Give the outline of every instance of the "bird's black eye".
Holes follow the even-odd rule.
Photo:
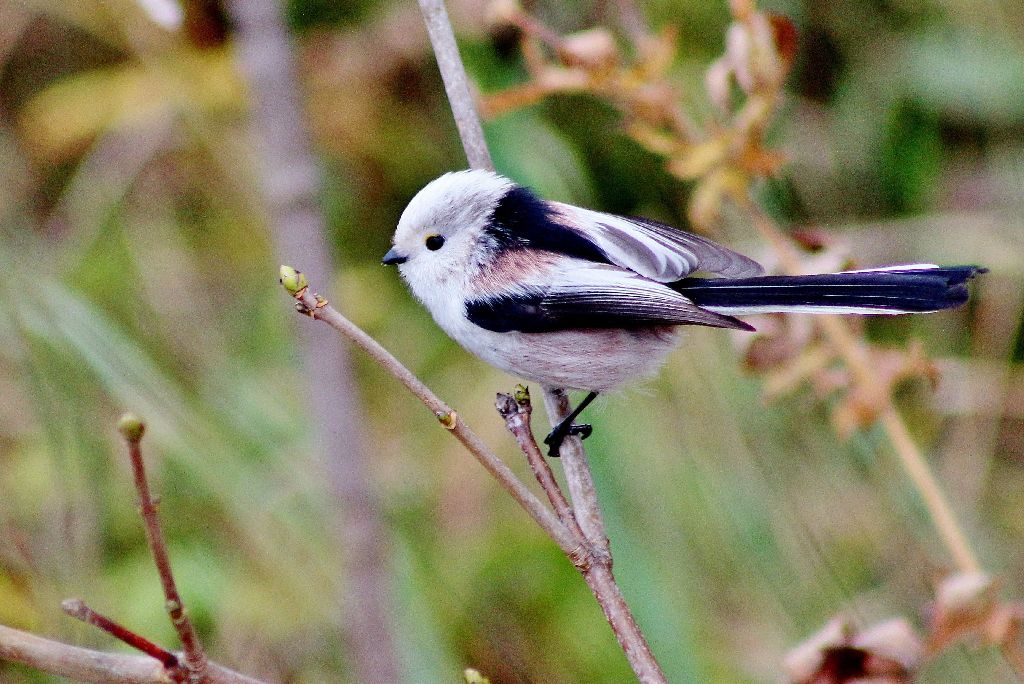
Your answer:
[[[429,250],[434,251],[438,250],[445,244],[445,238],[441,235],[434,234],[427,237],[425,241],[425,245]]]

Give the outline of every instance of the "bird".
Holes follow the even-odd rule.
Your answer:
[[[397,266],[403,280],[444,331],[467,350],[505,372],[542,385],[589,393],[544,439],[554,457],[568,435],[589,436],[593,426],[573,422],[599,394],[656,374],[679,340],[682,327],[691,325],[751,331],[755,328],[737,317],[747,314],[794,312],[833,314],[902,314],[932,312],[961,306],[968,300],[967,282],[986,269],[971,265],[910,264],[815,275],[767,275],[758,262],[704,237],[650,219],[615,215],[543,199],[530,189],[490,170],[467,170],[446,173],[423,187],[404,208],[383,264]]]

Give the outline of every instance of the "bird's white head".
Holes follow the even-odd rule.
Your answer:
[[[384,256],[383,263],[398,265],[401,273],[416,296],[426,302],[437,290],[462,282],[477,269],[486,250],[481,241],[486,239],[485,230],[499,201],[515,186],[512,181],[489,171],[469,170],[446,174],[431,182],[415,195],[402,214],[393,239],[393,248]]]

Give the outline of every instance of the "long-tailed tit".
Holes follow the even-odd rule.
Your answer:
[[[984,270],[974,266],[943,267],[921,264],[805,276],[766,276],[757,262],[709,240],[648,219],[623,217],[540,199],[529,190],[495,173],[474,170],[448,173],[426,185],[405,208],[383,264],[395,264],[415,296],[427,307],[440,327],[469,351],[508,373],[549,386],[589,391],[588,397],[545,438],[554,456],[566,434],[589,435],[590,427],[571,423],[596,394],[655,373],[678,341],[680,325],[693,325],[754,330],[736,315],[773,312],[892,314],[930,312],[959,306],[968,300],[966,281]],[[718,277],[691,277],[698,270]]]

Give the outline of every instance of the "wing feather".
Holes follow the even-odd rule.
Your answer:
[[[574,329],[648,327],[658,325],[696,325],[753,330],[751,326],[730,316],[715,313],[694,305],[689,299],[663,285],[610,266],[588,265],[560,275],[559,280],[546,285],[504,290],[467,302],[466,317],[480,327],[496,332],[514,331],[535,333]]]
[[[578,233],[594,244],[612,263],[659,282],[674,282],[700,269],[729,279],[763,275],[763,269],[756,261],[705,238],[649,219],[618,216],[554,202],[549,202],[565,227]]]

